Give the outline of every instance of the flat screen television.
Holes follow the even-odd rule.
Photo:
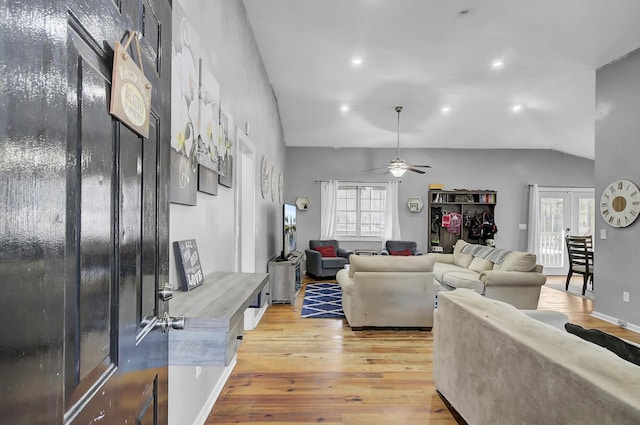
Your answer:
[[[281,257],[283,259],[288,259],[291,255],[291,253],[297,249],[297,210],[295,205],[285,203],[283,206],[283,247]]]

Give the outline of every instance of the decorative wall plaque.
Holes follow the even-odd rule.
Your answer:
[[[147,139],[149,132],[150,106],[151,100],[152,86],[142,70],[142,60],[136,31],[132,31],[124,47],[117,41],[115,42],[112,81],[110,113],[141,136]],[[127,53],[127,49],[133,38],[135,39],[140,67],[138,67],[131,56]]]

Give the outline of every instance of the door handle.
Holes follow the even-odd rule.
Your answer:
[[[173,290],[172,286],[168,283],[165,283],[162,288],[161,287],[158,291],[159,298],[164,302],[171,300],[173,297]]]
[[[147,332],[154,329],[160,328],[163,334],[166,333],[169,328],[180,330],[185,328],[186,317],[184,316],[171,317],[166,311],[163,316],[159,317],[154,316],[145,318],[141,321],[140,326],[143,328],[150,327]]]

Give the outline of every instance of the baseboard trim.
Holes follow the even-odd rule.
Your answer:
[[[626,322],[619,319],[596,311],[592,311],[591,316],[607,322],[632,331],[640,334],[640,326],[638,325]]]
[[[224,370],[221,376],[217,382],[207,400],[202,407],[202,408],[195,420],[194,419],[193,425],[204,425],[207,419],[213,408],[218,397],[219,397],[237,362],[237,356],[234,357],[228,366]]]

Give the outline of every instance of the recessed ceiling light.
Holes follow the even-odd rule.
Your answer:
[[[522,111],[523,110],[523,106],[519,104],[514,104],[513,106],[512,104],[511,111],[514,113],[518,113]]]
[[[349,110],[349,106],[347,105],[342,105],[340,108],[341,111],[344,112],[348,112]]]
[[[498,69],[502,69],[504,67],[504,63],[501,59],[497,59],[492,62],[492,68],[498,70]]]
[[[354,57],[351,62],[353,66],[357,66],[355,67],[362,65],[362,58],[358,57]]]
[[[450,112],[450,107],[448,106],[444,106],[441,108],[441,112],[444,114],[446,114]]]

